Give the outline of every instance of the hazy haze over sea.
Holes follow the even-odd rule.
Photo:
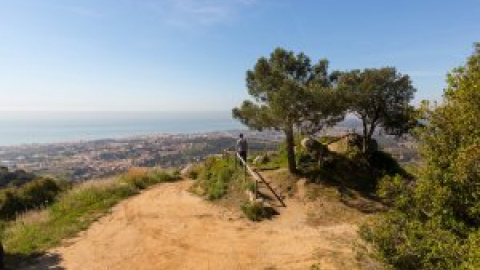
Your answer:
[[[0,146],[8,146],[24,144],[65,142],[111,138],[116,138],[163,133],[191,133],[241,129],[246,128],[237,121],[231,118],[231,112],[0,112]]]

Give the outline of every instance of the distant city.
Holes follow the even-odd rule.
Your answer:
[[[19,169],[43,175],[55,176],[74,181],[102,177],[127,171],[131,166],[144,167],[179,168],[189,163],[202,161],[206,156],[221,153],[226,149],[233,150],[235,141],[240,131],[223,131],[217,132],[186,134],[170,134],[142,136],[120,139],[109,139],[66,143],[40,144],[0,147],[0,165],[15,170]],[[246,131],[247,135],[250,141],[251,150],[275,150],[283,137],[280,132],[260,132]]]
[[[108,139],[62,143],[25,145],[0,147],[0,165],[13,170],[23,170],[43,175],[48,175],[72,181],[77,181],[108,176],[124,172],[133,167],[181,168],[189,163],[198,162],[210,155],[220,154],[225,150],[234,150],[235,141],[239,133],[243,132],[249,140],[249,145],[252,152],[276,150],[284,138],[282,132],[272,131],[263,132],[231,130],[227,131],[196,133],[164,134],[132,137],[119,139]],[[398,160],[403,163],[414,162],[418,159],[416,144],[413,140],[404,138],[400,140],[384,135],[380,132],[375,136],[382,149],[390,153]],[[321,135],[335,136],[358,131],[358,121],[348,120],[332,128],[325,129]]]

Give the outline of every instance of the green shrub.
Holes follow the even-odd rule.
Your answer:
[[[384,203],[389,205],[394,206],[399,209],[408,208],[411,204],[413,199],[409,192],[410,186],[410,182],[398,174],[393,176],[387,175],[380,179],[378,186],[377,193],[378,197],[382,199]]]
[[[247,191],[255,192],[255,181],[248,180],[250,181],[245,181],[244,185],[243,189],[244,187],[244,190],[249,190]]]
[[[398,177],[382,180],[380,193],[392,201],[393,208],[373,225],[365,228],[362,232],[362,237],[374,245],[381,259],[394,269],[445,270],[467,270],[480,269],[480,116],[480,92],[478,88],[480,84],[480,44],[476,44],[476,52],[468,60],[465,66],[454,70],[448,77],[448,87],[444,94],[445,99],[443,103],[432,110],[427,107],[423,108],[425,112],[426,125],[417,133],[424,164],[419,170],[418,177],[413,184],[407,184]]]
[[[288,163],[286,146],[285,142],[281,142],[278,147],[277,152],[273,153],[274,154],[270,153],[268,156],[268,161],[262,164],[258,165],[256,165],[257,168],[264,169],[276,169],[282,167],[286,167]]]
[[[263,206],[263,203],[259,202],[253,202],[255,203],[247,202],[241,205],[241,209],[242,211],[249,220],[254,221],[260,221],[264,219],[270,219],[273,213]]]
[[[49,178],[39,179],[40,180],[30,182],[24,185],[19,191],[19,196],[22,200],[25,209],[32,209],[39,206],[48,204],[54,200],[61,190],[58,182]]]
[[[15,187],[19,187],[31,181],[36,179],[38,176],[32,173],[27,172],[23,170],[21,170],[9,171],[7,167],[0,166],[0,187],[5,187],[10,186]]]
[[[446,269],[464,269],[459,267],[464,259],[465,250],[462,246],[462,240],[453,232],[443,227],[440,220],[436,219],[432,219],[427,222],[412,218],[399,212],[391,212],[384,216],[380,222],[373,226],[367,227],[363,227],[361,231],[361,236],[376,247],[380,254],[380,259],[395,269],[423,269],[427,270]]]
[[[57,195],[64,190],[65,185],[61,181],[48,178],[38,178],[27,183],[20,187],[11,187],[0,190],[0,219],[12,219],[19,213],[21,213],[31,209],[39,208],[53,203]]]
[[[228,192],[229,184],[233,179],[237,179],[242,170],[235,170],[235,167],[233,161],[228,159],[222,159],[214,157],[210,157],[205,160],[203,169],[199,170],[198,176],[194,185],[193,190],[200,195],[204,195],[209,200],[215,200],[221,198]]]

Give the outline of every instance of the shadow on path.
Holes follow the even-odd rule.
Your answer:
[[[62,260],[61,255],[52,253],[46,254],[40,253],[27,256],[23,254],[13,254],[7,252],[4,257],[5,267],[2,269],[11,270],[16,269],[27,270],[62,270],[67,269],[59,265]]]

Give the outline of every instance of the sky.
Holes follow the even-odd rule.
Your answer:
[[[345,70],[394,66],[400,73],[410,75],[417,90],[415,102],[425,99],[439,101],[446,85],[445,78],[448,71],[462,64],[473,51],[473,43],[480,41],[480,0],[401,0],[195,0],[82,0],[72,1],[50,0],[0,0],[0,111],[228,111],[248,97],[245,85],[245,72],[252,68],[259,57],[267,56],[277,47],[307,54],[315,62],[322,58],[328,58],[332,70]]]

